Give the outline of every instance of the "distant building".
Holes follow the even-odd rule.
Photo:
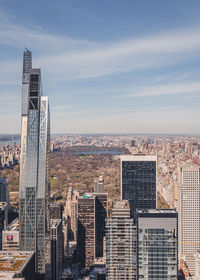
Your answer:
[[[81,265],[82,266],[89,267],[94,265],[95,253],[95,203],[96,199],[94,194],[90,194],[92,195],[87,195],[78,197],[78,221],[77,242],[77,255],[78,261]]]
[[[94,193],[104,193],[104,182],[103,175],[102,175],[100,176],[98,177],[100,178],[95,179],[94,184]]]
[[[6,202],[8,205],[9,208],[9,193],[8,184],[5,178],[0,178],[0,202]]]
[[[17,218],[3,230],[2,235],[2,250],[5,251],[19,251],[19,219]]]
[[[51,249],[51,260],[52,270],[51,268],[52,276],[52,280],[56,280],[60,278],[62,274],[63,264],[63,239],[62,224],[62,220],[60,219],[51,219],[50,229]]]
[[[119,280],[123,279],[136,280],[136,270],[137,266],[136,259],[136,243],[137,239],[136,234],[136,227],[134,226],[134,222],[132,218],[130,218],[130,209],[128,201],[123,201],[117,202],[113,209],[111,211],[109,216],[106,221],[105,251],[106,273],[106,280]]]
[[[145,209],[143,210],[137,210],[137,253],[138,279],[145,279],[143,280],[156,279],[177,280],[178,266],[178,214],[175,210],[171,209],[161,209],[151,209],[149,210]]]
[[[155,209],[156,207],[156,166],[157,158],[156,156],[136,155],[122,155],[121,158],[121,200],[128,200],[130,204],[131,213],[131,217],[135,218],[136,214],[136,209]]]
[[[13,251],[0,251],[0,279],[7,280],[15,279],[15,280],[19,279],[20,280],[33,280],[38,279],[35,273],[35,253],[30,251],[29,252],[23,251],[17,251],[19,252]]]
[[[185,165],[179,168],[178,189],[178,202],[179,224],[179,252],[180,258],[183,258],[188,266],[191,274],[194,275],[195,271],[195,262],[194,255],[200,248],[200,167],[197,165],[186,163]]]
[[[62,219],[63,209],[63,204],[58,202],[52,202],[50,205],[50,218],[53,219]]]

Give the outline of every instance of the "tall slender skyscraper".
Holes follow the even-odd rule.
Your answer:
[[[40,69],[32,69],[32,55],[30,51],[26,50],[24,53],[23,62],[22,93],[22,117],[21,140],[21,152],[20,175],[20,197],[19,210],[20,232],[20,250],[29,251],[36,251],[36,271],[42,274],[46,272],[45,255],[45,249],[49,234],[50,223],[49,214],[49,163],[50,141],[50,123],[48,97],[42,97],[41,78],[41,74]]]
[[[184,259],[188,266],[191,273],[194,274],[195,270],[195,256],[198,250],[200,250],[200,166],[189,163],[187,163],[179,168],[179,173],[178,196],[178,208],[179,236],[179,253],[180,257]]]
[[[136,216],[136,209],[156,209],[156,167],[157,157],[150,155],[125,155],[121,157],[121,200],[128,200],[130,204],[131,215],[134,219]]]

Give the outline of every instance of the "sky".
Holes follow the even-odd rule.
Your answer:
[[[22,59],[24,47],[32,51],[33,63],[33,68],[41,68],[43,95],[49,96],[51,115],[51,133],[164,133],[168,134],[191,133],[200,134],[200,0],[170,0],[166,1],[154,0],[61,0],[57,1],[47,0],[20,0],[16,1],[6,0],[0,0],[0,134],[7,133],[20,133],[21,127],[21,99]]]

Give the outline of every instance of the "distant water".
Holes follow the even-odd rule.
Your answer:
[[[68,153],[75,154],[86,155],[101,154],[105,154],[118,155],[122,154],[122,152],[118,150],[104,150],[102,151],[92,151],[80,152],[82,151],[78,152],[70,152]]]
[[[4,140],[6,141],[0,141],[0,146],[6,146],[7,144],[12,145],[16,144],[20,144],[20,139],[16,140],[14,140],[8,141]]]

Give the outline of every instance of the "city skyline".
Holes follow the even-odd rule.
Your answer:
[[[0,132],[5,133],[20,133],[20,85],[21,53],[25,46],[33,52],[35,58],[33,67],[42,67],[43,85],[44,91],[48,94],[52,110],[52,133],[199,133],[199,91],[200,87],[199,70],[199,52],[200,48],[199,33],[200,20],[199,13],[200,3],[194,0],[192,6],[186,1],[178,1],[171,3],[162,3],[158,0],[151,3],[136,3],[127,0],[126,5],[117,1],[102,2],[94,1],[61,1],[59,6],[52,1],[45,1],[35,8],[35,1],[23,2],[19,5],[2,0],[0,12],[1,56],[0,100],[1,104],[0,116],[5,121],[0,123]]]

